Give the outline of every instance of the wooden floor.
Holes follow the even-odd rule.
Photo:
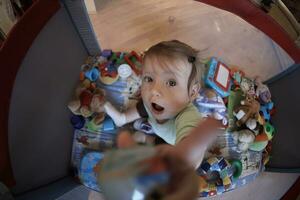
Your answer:
[[[172,0],[168,1],[164,0],[144,0],[140,1],[134,0],[96,0],[97,11],[98,15],[91,15],[91,18],[101,45],[104,48],[109,47],[118,50],[127,50],[136,49],[137,51],[141,51],[162,40],[179,39],[190,44],[200,44],[202,38],[197,34],[199,27],[199,19],[203,13],[199,12],[199,9],[203,10],[201,7],[209,7],[203,4],[200,6],[198,2],[189,0],[185,1],[181,0]],[[198,47],[202,45],[195,45]]]
[[[236,16],[228,12],[191,0],[95,0],[96,4],[97,14],[90,14],[91,21],[102,49],[108,48],[118,51],[131,51],[129,50],[143,51],[159,41],[175,39],[181,40],[202,51],[202,57],[216,56],[220,58],[226,63],[230,65],[237,65],[246,71],[251,77],[260,74],[263,79],[267,79],[288,67],[293,63],[289,56],[282,50],[275,45],[266,35]]]

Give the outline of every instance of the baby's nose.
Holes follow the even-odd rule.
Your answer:
[[[157,96],[157,97],[161,96],[160,92],[156,90],[153,90],[152,92],[153,96]]]
[[[151,90],[151,92],[153,96],[157,96],[157,97],[161,96],[161,89],[159,85],[157,84],[155,84]]]

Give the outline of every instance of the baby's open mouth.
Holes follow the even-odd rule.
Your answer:
[[[155,103],[151,103],[152,108],[156,113],[160,113],[163,112],[164,109],[165,108]]]

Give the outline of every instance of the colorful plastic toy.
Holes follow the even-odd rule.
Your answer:
[[[100,170],[101,166],[101,162],[103,158],[104,157],[102,153],[98,152],[90,152],[83,156],[83,157],[81,160],[79,170],[79,178],[82,184],[86,186],[87,187],[100,192],[101,190],[98,183],[97,176],[97,175]]]
[[[231,164],[231,168],[234,172],[232,176],[234,181],[235,180],[236,180],[241,176],[243,168],[242,162],[240,160],[234,159],[235,160],[230,160],[229,163]]]
[[[254,141],[249,147],[250,150],[259,152],[264,150],[268,144],[269,141],[273,138],[275,131],[274,127],[268,122],[266,122],[265,126],[264,124],[264,128],[263,132],[256,136]]]
[[[95,67],[93,67],[93,68],[85,72],[85,77],[91,81],[93,82],[97,80],[99,76],[99,70]]]
[[[211,58],[211,59],[208,63],[208,70],[205,79],[205,84],[210,87],[212,88],[223,97],[225,97],[229,96],[232,82],[231,79],[230,74],[230,70],[225,64],[220,62],[215,58]]]
[[[85,124],[85,120],[83,116],[75,115],[74,114],[71,118],[71,123],[75,129],[79,129],[83,128],[84,124]]]
[[[116,129],[116,126],[111,118],[107,115],[106,115],[104,120],[103,123],[102,129],[104,132],[107,131],[111,131]]]
[[[112,50],[108,49],[106,49],[101,52],[101,56],[106,57],[104,58],[109,58],[112,54]]]
[[[246,76],[244,75],[246,74],[242,71],[238,69],[236,68],[238,67],[231,67],[230,74],[232,78],[235,85],[238,86],[239,86],[242,80],[242,77]]]
[[[118,59],[116,60],[116,64],[119,65],[120,65],[120,64],[125,62],[124,59],[125,53],[123,52],[122,51],[119,55]]]
[[[103,126],[103,122],[105,118],[105,113],[101,112],[103,113],[100,113],[97,115],[91,120],[87,123],[87,128],[92,131],[96,132],[101,131],[101,130]]]
[[[241,162],[239,161],[235,161],[235,163],[232,167],[231,165],[227,160],[222,157],[212,157],[203,162],[200,167],[200,172],[201,170],[202,175],[200,175],[200,197],[214,196],[218,194],[222,194],[222,193],[231,189],[232,189],[232,185],[235,180],[240,176],[242,171]],[[214,173],[217,173],[219,178],[216,180],[216,177],[213,177],[214,181],[210,180],[211,178],[208,176],[214,176]]]
[[[270,112],[273,108],[274,104],[273,102],[270,102],[264,105],[261,105],[260,109],[260,113],[262,114],[264,119],[267,121],[271,120],[270,119]]]
[[[117,70],[112,61],[108,61],[108,62],[100,64],[98,66],[101,73],[101,75],[99,77],[100,81],[105,84],[109,85],[112,84],[118,80],[119,76]]]
[[[132,71],[131,67],[127,64],[121,64],[118,68],[118,72],[119,76],[123,79],[127,79],[132,73]]]
[[[151,135],[155,134],[153,130],[151,125],[150,124],[147,119],[143,118],[139,118],[141,119],[137,119],[133,124],[133,127],[137,130],[147,134],[153,134]]]
[[[125,59],[126,62],[130,65],[132,69],[135,73],[136,75],[140,75],[141,73],[142,58],[134,51],[133,51],[129,54],[125,55],[124,59]]]

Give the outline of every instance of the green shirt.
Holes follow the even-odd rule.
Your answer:
[[[174,145],[180,141],[182,139],[189,134],[192,128],[195,128],[200,121],[201,120],[201,116],[196,107],[191,103],[186,106],[175,118],[169,120],[162,124],[157,123],[156,119],[153,116],[145,106],[145,108],[148,114],[148,121],[151,125],[155,133],[169,144]]]

